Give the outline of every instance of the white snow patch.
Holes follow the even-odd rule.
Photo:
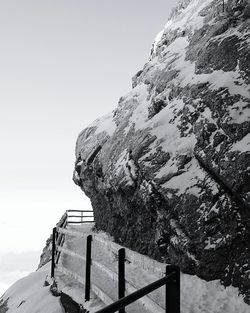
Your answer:
[[[153,52],[155,53],[156,52],[156,48],[161,39],[164,32],[164,29],[160,31],[157,35],[153,44]]]
[[[247,152],[249,153],[250,151],[250,133],[249,133],[239,141],[233,145],[232,149],[230,150],[234,151],[238,151],[242,153]]]
[[[175,156],[181,154],[190,154],[194,146],[195,142],[195,136],[191,135],[186,137],[181,137],[179,130],[177,126],[178,122],[180,118],[176,116],[179,111],[183,109],[184,103],[182,99],[175,99],[170,106],[165,108],[156,115],[154,117],[148,124],[148,126],[152,127],[151,134],[161,140],[160,146],[162,146],[163,150],[170,153],[171,156]],[[175,116],[175,122],[172,121]]]
[[[210,210],[210,214],[211,212],[218,213],[219,213],[219,208],[216,207],[216,205],[215,203],[211,209]]]
[[[240,124],[247,121],[250,121],[250,104],[244,101],[241,100],[237,102],[233,104],[234,105],[230,107],[229,116],[230,118],[229,123],[235,123]]]
[[[129,158],[127,165],[127,167],[129,170],[131,177],[133,180],[137,179],[138,174],[138,170],[135,164],[134,160],[130,159]]]
[[[124,149],[120,154],[119,158],[116,163],[115,166],[115,167],[117,170],[118,173],[121,169],[124,169],[128,160],[128,153],[127,149]]]
[[[78,173],[76,172],[78,171],[74,171],[74,176],[76,180],[79,180],[80,178]]]
[[[223,240],[222,238],[219,238],[215,240],[210,237],[208,237],[208,238],[205,243],[206,243],[206,245],[204,249],[207,250],[215,249]]]
[[[134,89],[136,92],[137,97],[138,101],[138,105],[136,109],[134,110],[133,114],[130,119],[130,125],[133,124],[134,124],[135,131],[136,130],[145,128],[147,119],[147,110],[144,108],[148,107],[149,103],[148,99],[147,101],[148,92],[147,87],[145,84],[141,84],[134,88]]]
[[[184,87],[188,85],[202,83],[210,83],[210,90],[217,90],[220,88],[226,88],[231,95],[241,95],[246,98],[250,98],[250,90],[249,85],[247,85],[241,77],[238,66],[234,71],[215,70],[211,73],[205,74],[195,74],[195,63],[185,59],[186,57],[186,53],[185,49],[189,46],[189,41],[187,37],[179,37],[164,50],[168,57],[167,62],[171,63],[172,67],[179,71],[179,76],[173,80],[177,86],[180,82],[180,86]],[[170,62],[172,57],[173,62]]]
[[[186,192],[198,196],[201,189],[197,186],[197,182],[205,179],[206,175],[206,173],[200,169],[200,167],[197,160],[193,158],[187,165],[187,169],[179,175],[178,176],[174,176],[169,180],[165,183],[163,184],[163,188],[168,188],[177,190],[177,195],[181,195],[185,193]]]
[[[81,166],[83,164],[83,160],[82,160],[75,165],[77,166]]]
[[[195,64],[188,60],[185,60],[186,55],[185,52],[185,48],[189,45],[189,41],[186,37],[182,37],[175,40],[168,48],[169,51],[179,51],[179,58],[174,61],[175,68],[179,71],[179,76],[175,80],[177,84],[180,79],[181,83],[181,86],[184,87],[191,84],[206,83],[210,83],[210,90],[217,90],[220,88],[226,88],[231,95],[242,95],[243,97],[250,98],[250,90],[249,85],[247,85],[241,77],[238,68],[234,71],[228,71],[226,72],[222,70],[215,70],[211,73],[207,74],[195,74]]]
[[[172,31],[176,29],[186,30],[187,29],[193,30],[193,31],[200,28],[204,25],[204,19],[205,18],[200,15],[199,16],[200,11],[207,7],[212,0],[194,0],[189,3],[187,7],[180,12],[172,19],[172,23],[166,27],[167,29]]]
[[[186,275],[181,275],[181,313],[236,313],[245,313],[249,312],[249,306],[243,302],[242,296],[239,296],[236,288],[232,287],[224,288],[218,280],[207,282],[198,278],[199,277]]]
[[[201,10],[208,6],[211,1],[212,3],[212,0],[193,0],[195,1],[191,1],[187,7],[181,11],[177,12],[179,13],[171,19],[167,21],[162,31],[158,33],[155,39],[153,46],[153,51],[155,54],[157,46],[160,42],[164,33],[167,33],[172,31],[176,31],[177,29],[181,32],[188,29],[192,31],[199,29],[204,25],[204,17],[203,17],[199,14]]]
[[[114,121],[113,120],[113,112],[110,113],[103,116],[99,119],[95,120],[90,126],[96,126],[97,128],[95,132],[96,134],[100,133],[104,131],[111,137],[113,134],[116,128],[116,125]]]

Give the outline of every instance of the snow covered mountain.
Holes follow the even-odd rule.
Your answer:
[[[244,294],[246,302],[250,304],[249,276],[250,270],[250,172],[250,2],[246,0],[234,0],[226,1],[216,0],[182,0],[177,6],[164,28],[157,36],[152,48],[150,58],[142,70],[133,77],[133,89],[126,95],[121,98],[116,109],[109,114],[97,120],[79,134],[76,147],[76,161],[73,179],[91,199],[97,228],[110,233],[116,241],[159,260],[179,265],[184,273],[195,274],[207,280],[221,279],[224,284],[236,286]]]

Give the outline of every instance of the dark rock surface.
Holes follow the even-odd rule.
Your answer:
[[[61,294],[61,298],[60,299],[63,307],[65,311],[65,313],[87,313],[88,311],[83,308],[77,303],[68,295],[62,292]]]
[[[52,256],[52,233],[48,239],[47,238],[46,244],[44,248],[40,257],[40,261],[38,267],[38,269],[42,267],[42,266],[46,264],[51,260]],[[58,223],[56,225],[57,227],[61,227],[62,224],[65,220],[65,213],[60,219]]]
[[[6,313],[8,310],[8,299],[4,300],[5,299],[1,299],[0,302],[0,313]]]
[[[38,267],[39,268],[40,268],[51,260],[52,252],[52,235],[47,239],[46,244],[44,248],[40,257],[40,261]]]
[[[163,31],[158,35],[151,52],[150,60],[133,79],[133,89],[125,96],[121,98],[116,109],[111,113],[97,120],[80,134],[77,141],[74,180],[91,200],[94,212],[96,227],[113,235],[116,241],[159,260],[179,265],[184,272],[197,275],[207,280],[221,279],[224,284],[236,286],[244,294],[246,302],[250,303],[250,141],[250,35],[249,2],[245,0],[228,1],[223,12],[221,0],[187,0],[181,1],[173,12]]]

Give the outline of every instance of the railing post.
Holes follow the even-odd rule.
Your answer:
[[[67,227],[68,223],[68,209],[66,212],[66,220],[65,229]]]
[[[92,235],[88,235],[90,236],[87,236],[86,256],[86,264],[85,281],[85,301],[89,301],[90,299],[90,287],[91,269],[91,249]]]
[[[126,249],[122,248],[118,250],[118,299],[125,297],[125,250]],[[119,310],[119,313],[125,313],[125,309],[123,308]]]
[[[54,236],[55,240],[54,253],[54,269],[56,264],[57,264],[57,260],[59,251],[57,249],[57,245],[61,245],[60,244],[59,240],[58,242],[59,234],[57,231],[58,230],[55,230],[55,234]],[[52,244],[52,251],[53,249],[53,242]],[[54,228],[53,231],[54,233]]]
[[[166,275],[170,275],[173,271],[175,274],[166,284],[166,313],[180,313],[180,268],[177,266],[172,265],[168,265],[167,267],[166,265]]]
[[[54,278],[55,261],[56,245],[56,227],[53,228],[52,239],[52,252],[51,267],[51,278]]]

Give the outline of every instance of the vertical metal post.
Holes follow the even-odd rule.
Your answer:
[[[83,223],[83,211],[81,211],[81,223]]]
[[[54,251],[55,249],[54,254],[54,269],[57,263],[59,251],[57,249],[57,245],[60,245],[60,241],[61,241],[59,237],[59,232],[58,234],[57,230],[55,230],[55,244]],[[53,249],[53,243],[52,245],[52,251]],[[54,228],[53,231],[54,233]]]
[[[56,243],[56,227],[53,228],[52,239],[52,252],[51,267],[51,278],[54,278],[55,261]]]
[[[177,266],[172,265],[168,265],[167,267],[166,265],[166,275],[170,275],[173,271],[175,274],[170,280],[170,281],[166,283],[166,313],[180,313],[180,268]]]
[[[91,248],[92,236],[90,235],[88,236],[87,237],[86,255],[86,263],[85,280],[85,301],[89,301],[90,299],[90,288],[91,270]]]
[[[125,297],[125,250],[126,249],[122,248],[118,250],[118,299]],[[119,313],[125,313],[125,309],[123,308],[119,310]]]

